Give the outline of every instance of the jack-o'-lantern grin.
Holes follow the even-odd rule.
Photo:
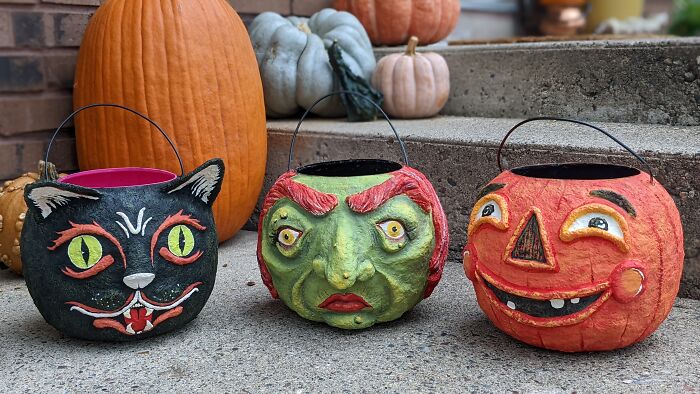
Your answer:
[[[474,275],[478,283],[483,288],[491,303],[502,312],[512,318],[522,323],[538,327],[555,327],[576,324],[589,317],[601,307],[611,296],[610,285],[608,281],[591,286],[554,291],[524,288],[509,284],[499,278],[485,272],[478,264]]]
[[[151,300],[139,290],[135,291],[127,300],[122,308],[112,311],[106,311],[95,308],[73,301],[67,302],[71,310],[94,318],[93,327],[100,329],[110,328],[126,335],[139,335],[150,331],[165,321],[178,316],[184,311],[181,304],[191,297],[194,293],[199,291],[198,287],[203,282],[196,282],[189,286],[176,298],[170,302],[162,303]],[[123,318],[123,322],[119,322],[119,318]]]

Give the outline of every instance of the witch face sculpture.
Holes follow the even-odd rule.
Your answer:
[[[211,208],[220,188],[224,170],[222,160],[215,159],[208,162],[187,176],[167,181],[123,187],[87,187],[61,182],[45,181],[28,186],[24,194],[29,208],[22,237],[24,273],[30,293],[43,317],[52,325],[68,335],[93,340],[133,340],[160,334],[180,327],[196,317],[206,302],[213,288],[217,263],[217,240]]]
[[[447,251],[447,232],[444,214],[434,191],[425,177],[414,169],[393,163],[398,169],[385,173],[355,176],[321,176],[300,174],[292,170],[280,177],[265,199],[260,222],[258,256],[263,278],[271,293],[304,318],[347,329],[357,329],[396,319],[430,294],[439,280]],[[334,166],[343,166],[342,162],[320,163],[327,170]]]

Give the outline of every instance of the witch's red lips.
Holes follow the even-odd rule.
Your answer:
[[[366,308],[371,308],[372,306],[360,296],[352,293],[347,294],[333,294],[320,304],[319,307],[325,309],[335,312],[346,313],[356,312]]]

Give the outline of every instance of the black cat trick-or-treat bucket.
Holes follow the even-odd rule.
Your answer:
[[[75,173],[56,180],[50,179],[46,171],[39,182],[26,186],[25,194],[28,210],[21,238],[21,253],[24,264],[23,273],[30,293],[38,309],[47,322],[66,335],[90,340],[123,341],[142,339],[177,329],[195,318],[204,306],[214,286],[218,257],[217,236],[211,207],[220,190],[224,172],[223,160],[213,159],[186,175],[178,152],[173,142],[157,124],[138,112],[116,104],[92,104],[76,110],[55,131],[46,151],[47,160],[53,141],[65,124],[81,111],[95,107],[110,107],[123,109],[146,120],[162,134],[173,149],[180,162],[181,176],[162,170],[138,167],[103,169]]]

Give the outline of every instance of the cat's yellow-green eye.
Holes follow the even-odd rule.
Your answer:
[[[186,257],[194,250],[195,242],[194,236],[192,230],[185,225],[177,225],[171,229],[168,235],[168,250],[174,255],[178,257]]]
[[[99,262],[103,255],[102,245],[97,238],[91,235],[81,235],[72,239],[68,247],[68,255],[72,264],[79,268],[84,269],[90,268]]]

